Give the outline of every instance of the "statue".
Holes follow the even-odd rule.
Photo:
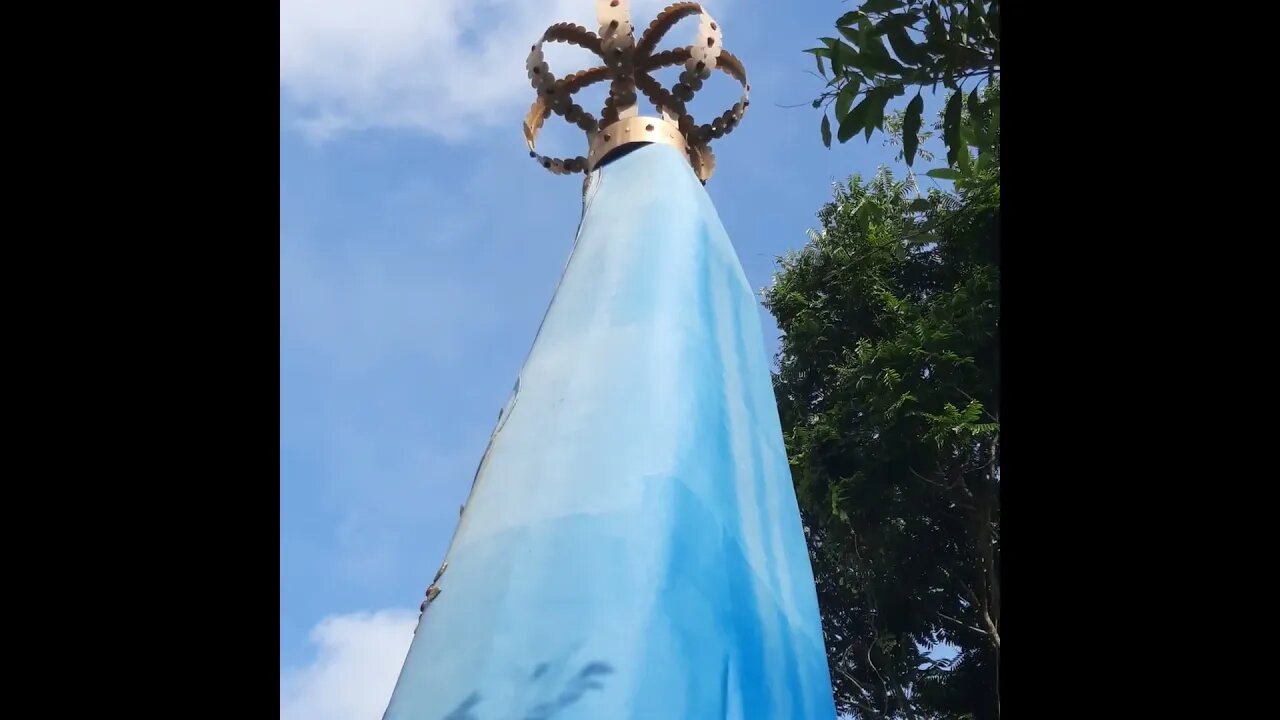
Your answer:
[[[716,167],[709,143],[733,131],[749,106],[746,68],[722,46],[722,29],[697,2],[673,3],[636,39],[626,0],[597,0],[598,32],[567,24],[553,25],[531,49],[526,68],[538,96],[523,127],[530,154],[553,174],[586,173],[583,216],[569,261],[513,392],[490,439],[443,566],[428,590],[420,621],[384,720],[834,720],[835,713],[813,576],[786,456],[755,297],[704,186]],[[708,124],[695,121],[686,104],[717,69],[743,84],[742,100]],[[553,113],[586,132],[587,155],[562,160],[537,154],[536,135]],[[604,64],[557,80],[541,55],[545,42],[568,42],[596,52]],[[679,19],[700,16],[697,34],[689,47],[658,52],[657,44]],[[599,119],[572,100],[582,87],[607,80],[611,91]],[[650,74],[658,67],[683,65],[678,84],[664,89]],[[637,114],[637,91],[657,107],[656,117]]]

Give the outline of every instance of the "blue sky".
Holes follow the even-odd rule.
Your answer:
[[[534,95],[525,80],[524,54],[546,26],[559,21],[593,24],[591,0],[281,0],[281,486],[281,636],[282,720],[378,720],[411,636],[419,600],[442,558],[489,433],[519,371],[568,254],[580,213],[581,176],[555,177],[530,161],[519,126]],[[806,105],[822,86],[806,53],[849,4],[711,0],[706,5],[725,29],[725,45],[746,62],[752,85],[752,104],[740,129],[716,144],[718,170],[708,187],[753,287],[769,285],[776,256],[802,245],[833,183],[893,161],[880,135],[827,150],[819,140],[819,113]],[[707,118],[727,108],[738,95],[734,81],[719,73],[691,109]],[[583,155],[581,136],[553,117],[545,148],[554,155]],[[554,50],[547,57],[559,76],[587,66],[586,52]],[[641,28],[666,1],[633,0],[633,14]],[[688,19],[667,36],[666,47],[689,42],[697,23]],[[776,327],[762,308],[770,354],[776,351]],[[926,97],[932,115],[940,100]]]

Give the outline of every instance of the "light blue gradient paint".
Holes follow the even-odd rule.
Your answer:
[[[653,144],[622,156],[596,171],[571,259],[483,461],[448,555],[439,595],[423,615],[384,720],[550,720],[656,719],[741,720],[830,719],[835,717],[815,591],[781,433],[755,298],[709,197],[677,149]]]

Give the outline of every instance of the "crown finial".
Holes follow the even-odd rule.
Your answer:
[[[749,86],[743,63],[723,47],[723,34],[717,22],[696,2],[677,2],[662,10],[636,41],[628,0],[596,0],[597,33],[566,22],[551,26],[531,49],[526,64],[529,78],[538,95],[523,125],[530,156],[555,174],[590,172],[614,149],[633,142],[660,142],[674,145],[686,153],[698,178],[705,183],[715,170],[715,159],[709,143],[731,132],[741,120],[749,103]],[[717,68],[739,81],[743,88],[741,100],[710,123],[699,124],[685,106]],[[563,159],[538,155],[535,140],[545,121],[554,112],[587,133],[588,156]],[[588,49],[600,57],[604,64],[557,80],[543,58],[542,45],[547,42],[563,42]],[[657,44],[677,22],[692,15],[702,16],[695,39],[688,47],[656,52]],[[610,91],[598,118],[573,101],[575,92],[604,80],[610,81]],[[654,70],[683,64],[677,84],[665,89],[652,75]],[[660,117],[638,116],[637,89],[656,107]]]

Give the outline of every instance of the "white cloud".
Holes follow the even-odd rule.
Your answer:
[[[395,610],[384,610],[379,612],[332,616],[319,623],[310,635],[310,640],[317,648],[316,660],[306,667],[286,669],[281,674],[281,720],[380,720],[389,701],[412,638],[417,612]]]
[[[594,3],[590,0],[281,0],[281,89],[298,107],[301,128],[316,140],[344,131],[376,127],[405,128],[424,131],[448,140],[462,139],[475,127],[514,122],[512,112],[534,100],[523,63],[529,47],[552,23],[568,21],[594,29]],[[552,47],[547,56],[558,75],[582,69],[586,51],[563,53]],[[641,29],[670,0],[632,0],[632,18]],[[711,0],[708,8],[719,15],[727,0]],[[679,43],[680,34],[665,40],[664,44]]]

